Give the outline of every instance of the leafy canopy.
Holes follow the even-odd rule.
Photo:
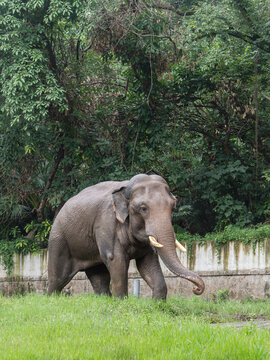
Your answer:
[[[46,242],[35,236],[48,228],[65,201],[83,188],[104,180],[122,180],[140,172],[153,171],[165,177],[179,199],[177,210],[173,217],[173,223],[192,232],[201,234],[233,224],[243,227],[268,221],[270,207],[268,170],[270,161],[269,122],[270,99],[269,68],[269,5],[267,1],[246,0],[242,1],[144,1],[48,0],[14,1],[0,0],[0,145],[1,149],[0,168],[1,185],[0,200],[0,225],[3,242],[17,240],[27,248],[27,242],[20,242],[26,235],[46,247]]]

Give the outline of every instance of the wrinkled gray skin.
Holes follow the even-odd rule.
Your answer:
[[[176,204],[176,199],[170,192],[166,182],[161,176],[140,174],[133,177],[130,181],[114,182],[103,182],[85,189],[67,201],[56,218],[51,230],[49,243],[48,282],[48,294],[61,291],[66,284],[71,280],[78,271],[85,271],[96,293],[122,297],[128,295],[128,269],[130,260],[135,258],[138,270],[151,289],[154,298],[166,299],[167,289],[158,258],[158,254],[165,264],[173,273],[194,283],[193,293],[200,295],[204,290],[204,283],[200,277],[183,267],[176,253],[174,232],[171,222],[171,213]],[[160,248],[154,248],[149,242],[149,235],[154,236],[158,242],[164,246]]]

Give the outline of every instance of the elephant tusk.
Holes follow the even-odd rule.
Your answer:
[[[156,247],[160,247],[159,248],[163,247],[163,245],[158,243],[158,242],[153,236],[149,236],[149,240],[152,245]]]
[[[181,242],[178,242],[175,238],[175,244],[178,249],[183,252],[186,252],[186,250],[184,246],[179,243]]]

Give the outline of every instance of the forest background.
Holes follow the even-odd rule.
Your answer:
[[[157,173],[165,178],[178,199],[178,206],[172,218],[176,229],[202,235],[223,230],[233,225],[239,228],[258,227],[269,222],[270,204],[270,119],[270,2],[254,0],[207,0],[203,1],[181,0],[160,1],[155,0],[0,0],[0,183],[0,254],[33,251],[45,246],[53,219],[67,200],[84,188],[104,180],[125,180],[138,173]]]

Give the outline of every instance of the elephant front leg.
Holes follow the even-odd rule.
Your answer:
[[[107,257],[106,262],[107,267],[109,271],[111,279],[111,291],[113,296],[120,297],[124,297],[128,295],[128,275],[129,259],[127,255],[122,247],[118,241],[115,242],[114,250],[113,254]]]
[[[152,250],[142,258],[136,260],[136,264],[139,272],[143,278],[152,290],[152,297],[158,299],[166,299],[167,293],[167,287],[160,265],[157,255]]]

